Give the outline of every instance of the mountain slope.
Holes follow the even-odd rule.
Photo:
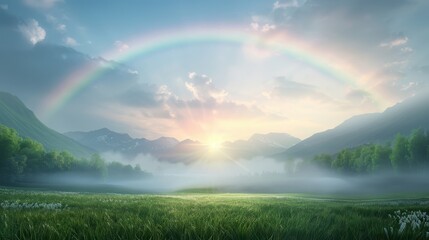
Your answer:
[[[278,158],[286,159],[301,158],[311,158],[316,155],[322,153],[326,153],[333,154],[345,148],[355,147],[367,143],[385,143],[394,138],[397,133],[408,135],[413,129],[418,128],[429,129],[429,94],[422,94],[410,98],[387,109],[381,113],[366,114],[353,117],[347,120],[335,128],[319,133],[315,134],[292,147],[283,153],[278,155]]]
[[[1,124],[14,129],[23,137],[29,137],[43,144],[47,150],[66,150],[79,157],[88,156],[94,152],[94,151],[59,133],[49,128],[37,119],[33,112],[26,107],[17,97],[5,92],[0,92],[0,124]]]
[[[230,156],[237,158],[251,158],[257,156],[271,156],[282,152],[288,149],[299,142],[301,140],[286,133],[269,133],[267,134],[255,134],[251,136],[248,140],[240,140],[230,143],[225,143],[224,145],[226,149]]]

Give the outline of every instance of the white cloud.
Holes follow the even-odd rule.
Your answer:
[[[8,5],[6,4],[0,4],[0,8],[4,10],[8,10]]]
[[[261,31],[264,32],[268,32],[272,30],[276,29],[276,26],[272,24],[266,24],[262,26]]]
[[[18,29],[27,39],[30,42],[34,45],[39,42],[44,40],[46,36],[46,32],[39,24],[36,20],[32,19],[27,22],[23,24],[19,25]]]
[[[298,7],[300,6],[298,1],[296,0],[291,0],[289,1],[282,2],[278,1],[274,2],[273,6],[273,10],[280,9],[284,9],[292,7]]]
[[[407,91],[414,88],[418,87],[419,84],[416,82],[409,82],[407,83],[402,85],[401,87],[401,91]]]
[[[119,52],[124,52],[128,50],[130,48],[129,45],[123,42],[118,40],[118,42],[117,40],[114,44],[116,48],[117,48]]]
[[[380,47],[391,48],[401,46],[407,43],[408,41],[408,37],[404,36],[405,37],[401,37],[391,40],[393,41],[384,42],[380,44]]]
[[[75,46],[79,45],[78,43],[74,38],[70,37],[66,37],[64,40],[64,43],[69,46]]]
[[[64,0],[24,0],[24,3],[29,6],[31,7],[40,8],[50,8],[54,6],[56,4],[63,1]]]
[[[250,25],[253,30],[258,31],[259,29],[259,24],[256,22],[252,22]]]
[[[58,24],[56,27],[57,30],[63,32],[65,32],[67,28],[68,27],[64,24]]]
[[[253,31],[265,33],[269,32],[276,29],[277,28],[276,25],[269,23],[262,23],[255,21],[254,21],[250,23],[250,26]]]
[[[217,102],[223,102],[228,93],[224,90],[217,89],[213,84],[212,79],[206,75],[200,75],[194,72],[190,72],[188,76],[189,77],[189,81],[185,82],[185,84],[188,90],[193,94],[194,98],[200,101],[205,101],[214,100]]]
[[[405,53],[409,53],[414,51],[413,50],[411,47],[405,47],[401,48],[401,51]]]

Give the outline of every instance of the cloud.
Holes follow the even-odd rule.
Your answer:
[[[123,104],[130,106],[140,107],[147,108],[155,108],[160,107],[168,101],[172,95],[172,94],[166,85],[157,86],[153,84],[140,83],[133,86],[122,94],[121,94],[120,98]]]
[[[349,101],[356,102],[361,102],[365,101],[370,98],[370,94],[365,91],[356,89],[352,89],[354,90],[351,90],[346,93],[346,97]]]
[[[401,91],[408,91],[414,88],[420,87],[417,85],[420,85],[416,82],[409,82],[407,83],[402,85],[401,87]]]
[[[58,3],[63,2],[63,0],[24,0],[24,3],[28,6],[36,8],[43,8],[45,9],[50,8],[54,6]]]
[[[78,43],[74,38],[70,37],[67,37],[63,40],[64,42],[67,46],[73,46],[71,47],[76,46],[80,45]]]
[[[262,32],[268,32],[272,30],[276,29],[276,26],[272,24],[264,24],[261,29]]]
[[[276,29],[276,26],[273,24],[266,23],[262,25],[261,25],[257,22],[251,22],[250,26],[253,31],[261,32],[264,33],[269,32]]]
[[[214,100],[217,102],[223,102],[228,93],[224,90],[217,89],[214,85],[212,79],[205,75],[200,75],[194,72],[190,72],[188,76],[189,80],[185,82],[186,87],[193,95],[195,99],[202,101],[207,101]]]
[[[300,2],[299,4],[298,0],[289,0],[287,1],[278,1],[274,2],[273,6],[273,10],[282,9],[284,9],[294,7],[298,7],[300,6]]]
[[[39,24],[35,19],[31,19],[25,23],[21,24],[18,28],[19,30],[27,39],[30,42],[34,45],[39,42],[44,40],[46,36],[46,32]]]
[[[57,30],[61,32],[65,32],[67,28],[68,27],[64,24],[58,24],[56,27]]]
[[[382,92],[386,100],[379,110],[403,99],[404,95],[396,93],[402,88],[402,84],[392,84],[400,78],[400,82],[418,82],[422,83],[425,79],[411,71],[414,65],[429,61],[426,43],[421,37],[428,32],[421,23],[429,21],[429,17],[426,13],[429,6],[426,1],[400,0],[381,0],[376,2],[369,0],[333,0],[319,1],[315,0],[299,1],[279,1],[275,2],[271,11],[266,11],[265,14],[257,13],[260,19],[276,26],[275,34],[289,36],[313,50],[317,56],[328,59],[332,58],[334,63],[339,63],[340,70],[344,66],[345,72],[354,72],[364,78],[372,87]],[[262,24],[253,25],[261,30]]]
[[[118,40],[119,41],[115,41],[114,45],[117,49],[120,52],[124,52],[128,50],[129,50],[130,46],[127,44],[123,42]]]
[[[261,116],[266,115],[262,111],[255,107],[242,104],[226,99],[228,93],[224,90],[220,90],[215,87],[211,78],[206,75],[192,72],[188,75],[188,79],[185,83],[185,87],[192,95],[193,99],[185,99],[178,97],[175,93],[171,91],[167,85],[160,85],[141,83],[133,85],[121,95],[121,103],[127,106],[145,109],[145,117],[158,118],[188,119],[190,114],[194,119],[223,117],[228,117]]]
[[[272,20],[266,17],[264,17],[255,15],[251,18],[252,20],[249,26],[250,26],[250,29],[255,32],[266,33],[270,32],[276,29],[277,27],[272,21]]]
[[[413,49],[410,47],[403,47],[399,50],[401,50],[401,52],[405,53],[409,53],[413,52]]]
[[[380,45],[380,47],[384,47],[391,48],[400,46],[405,45],[408,41],[408,37],[404,36],[402,37],[400,37],[387,42],[382,42]]]
[[[277,97],[278,98],[285,98],[290,99],[297,100],[305,98],[308,98],[320,101],[331,101],[330,97],[324,94],[315,86],[298,82],[291,80],[289,80],[284,77],[277,77],[274,82],[274,85],[271,90],[263,92],[263,95],[269,99]]]
[[[6,4],[0,4],[0,9],[7,10],[8,10],[8,5]]]

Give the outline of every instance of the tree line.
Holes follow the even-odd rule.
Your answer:
[[[141,170],[139,165],[134,167],[130,165],[125,165],[118,162],[107,163],[97,154],[92,155],[89,159],[83,158],[78,159],[68,152],[64,151],[46,151],[41,143],[29,138],[21,138],[16,131],[3,125],[0,125],[0,183],[11,183],[42,174],[67,173],[75,173],[92,178],[105,179],[139,178],[148,176],[149,174]]]
[[[385,144],[367,144],[357,147],[344,149],[335,154],[321,154],[314,157],[312,163],[324,168],[331,169],[343,173],[369,173],[389,170],[402,171],[406,171],[421,168],[429,167],[429,133],[420,128],[412,131],[410,135],[406,136],[401,134],[397,134],[393,142]]]

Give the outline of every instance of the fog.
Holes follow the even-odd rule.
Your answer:
[[[402,193],[415,193],[428,191],[429,178],[426,171],[403,173],[386,172],[369,175],[355,175],[351,176],[343,175],[306,165],[305,170],[301,168],[302,161],[297,160],[286,163],[267,158],[260,157],[249,159],[227,160],[219,161],[209,158],[188,164],[165,162],[161,162],[149,155],[140,155],[132,159],[126,158],[119,153],[103,153],[103,159],[134,165],[139,165],[143,170],[152,173],[149,177],[131,180],[114,180],[94,178],[73,173],[38,176],[36,180],[36,186],[77,191],[146,193],[173,193],[179,191],[206,191],[232,193],[293,193],[338,194],[372,195]]]

